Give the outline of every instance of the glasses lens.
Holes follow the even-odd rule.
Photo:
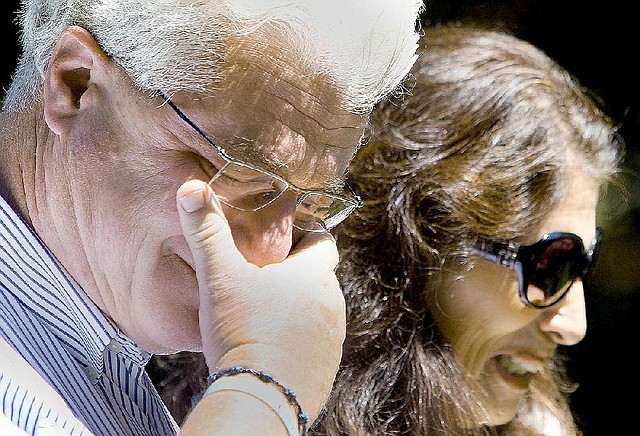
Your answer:
[[[270,175],[251,168],[232,163],[228,163],[221,167],[211,180],[210,184],[223,203],[235,209],[243,211],[256,211],[265,207],[276,200],[288,188],[286,183]]]
[[[337,225],[352,211],[358,206],[358,201],[340,198],[330,194],[302,192],[283,179],[251,165],[230,157],[176,106],[172,101],[161,92],[159,93],[179,117],[195,130],[212,146],[218,151],[220,160],[219,165],[214,164],[216,171],[209,183],[215,191],[221,202],[232,208],[247,212],[256,211],[265,207],[272,203],[282,195],[288,188],[299,194],[296,211],[294,226],[300,229],[310,231],[325,231]]]
[[[324,231],[334,227],[344,220],[355,207],[355,203],[352,203],[347,200],[324,193],[303,193],[299,199],[296,214],[296,227],[308,231]]]
[[[283,180],[267,173],[249,167],[229,162],[220,167],[218,171],[211,180],[210,184],[223,203],[232,208],[247,212],[260,210],[277,200],[289,187],[295,192],[296,188],[290,186]],[[310,193],[304,192],[298,195],[294,225],[297,229],[313,232],[323,232],[334,227],[346,218],[351,211],[356,207],[356,203],[327,193],[315,192]]]
[[[537,306],[547,306],[554,303],[563,296],[583,269],[583,245],[579,239],[569,238],[561,238],[538,243],[537,253],[533,258],[532,270],[530,271],[528,287],[526,292],[528,301]]]

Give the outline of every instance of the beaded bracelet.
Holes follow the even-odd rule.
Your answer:
[[[302,409],[293,391],[283,386],[268,373],[251,369],[241,366],[234,366],[227,369],[221,370],[211,374],[208,378],[208,388],[203,395],[206,396],[210,393],[214,392],[213,385],[216,381],[223,377],[244,374],[249,374],[261,381],[263,383],[275,386],[293,408],[297,417],[297,425],[298,433],[302,436],[307,436],[308,415]],[[258,395],[255,393],[244,389],[228,387],[219,390],[231,389],[243,391],[256,397],[261,400],[276,412],[288,429],[287,421],[280,412],[278,407],[273,405],[273,401],[266,399],[264,395]]]

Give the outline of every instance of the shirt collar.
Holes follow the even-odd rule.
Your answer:
[[[100,374],[104,371],[104,354],[108,349],[112,351],[115,345],[134,363],[143,367],[150,358],[150,354],[138,347],[117,328],[100,310],[65,270],[31,228],[8,204],[0,195],[0,252],[2,259],[0,267],[8,272],[0,275],[0,283],[22,301],[25,307],[33,313],[52,334],[60,340],[74,357]]]

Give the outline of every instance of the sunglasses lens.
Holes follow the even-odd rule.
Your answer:
[[[552,304],[562,297],[584,268],[583,246],[580,240],[571,238],[562,238],[541,242],[533,263],[527,291],[527,300],[537,306],[547,306]]]

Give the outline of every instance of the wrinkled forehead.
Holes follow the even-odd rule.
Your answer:
[[[293,45],[289,39],[281,42],[270,33],[281,31],[265,28],[248,35],[233,36],[238,39],[227,50],[216,97],[220,104],[219,110],[226,115],[227,137],[223,143],[230,148],[231,153],[280,175],[300,187],[329,188],[336,182],[339,186],[361,139],[369,115],[344,110],[343,94],[336,85],[333,77],[315,61],[301,54],[313,54],[313,50]]]
[[[291,29],[287,26],[278,27],[274,24],[266,24],[250,33],[231,35],[226,41],[221,72],[222,81],[237,80],[241,71],[253,68],[262,71],[265,81],[272,82],[273,88],[285,93],[289,90],[307,90],[307,95],[299,103],[308,106],[320,106],[333,113],[344,106],[344,84],[340,83],[331,71],[331,67],[320,55],[321,49],[315,45],[313,38],[306,36],[296,29]]]

